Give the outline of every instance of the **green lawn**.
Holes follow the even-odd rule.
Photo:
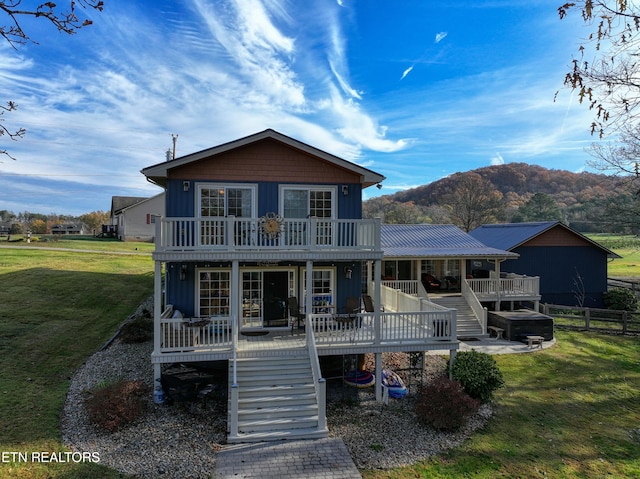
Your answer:
[[[0,341],[0,452],[64,451],[60,436],[59,416],[72,373],[111,336],[119,326],[153,290],[153,264],[150,256],[101,254],[24,249],[4,249],[0,250]],[[101,466],[81,466],[2,463],[0,458],[0,477],[30,478],[51,477],[60,478],[121,477],[113,471]]]
[[[363,471],[364,478],[495,478],[623,478],[640,476],[640,338],[602,335],[576,332],[557,332],[558,343],[554,348],[529,354],[504,355],[496,358],[505,378],[506,387],[498,391],[495,402],[495,414],[486,427],[450,453],[414,466],[388,471]],[[77,368],[110,337],[117,328],[153,290],[152,261],[149,256],[0,248],[0,438],[0,452],[66,451],[60,437],[59,417],[70,377]],[[3,463],[0,457],[0,477],[70,479],[90,477],[123,477],[114,471],[98,465]],[[135,243],[103,242],[117,249],[135,247]]]
[[[577,332],[557,332],[557,346],[541,352],[495,356],[507,385],[496,394],[494,416],[486,427],[450,453],[415,466],[389,471],[366,471],[363,475],[366,479],[423,477],[428,478],[547,478],[551,479],[618,478],[640,477],[640,342],[638,337],[609,336]]]

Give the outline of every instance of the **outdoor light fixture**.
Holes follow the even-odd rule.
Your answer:
[[[346,280],[347,279],[351,279],[352,277],[352,272],[353,272],[352,268],[347,266],[347,267],[344,268],[344,272]]]
[[[184,181],[183,182],[183,191],[188,192],[190,188],[190,182],[186,180]]]
[[[186,264],[182,264],[180,267],[180,280],[182,281],[186,280],[187,270],[187,266]]]
[[[347,196],[349,193],[349,186],[347,185],[343,185],[342,188],[342,192],[344,196]]]

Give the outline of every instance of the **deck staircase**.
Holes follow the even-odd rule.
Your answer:
[[[266,357],[238,359],[237,381],[238,387],[238,436],[228,435],[228,442],[258,442],[288,439],[305,439],[327,437],[327,428],[320,429],[318,421],[318,400],[313,380],[309,354],[292,357]],[[230,361],[230,375],[232,375],[232,366]],[[229,407],[230,415],[233,408]]]
[[[439,297],[434,295],[429,299],[434,303],[449,308],[456,309],[457,337],[478,337],[482,336],[482,328],[478,319],[470,307],[461,295],[453,295],[441,296]]]

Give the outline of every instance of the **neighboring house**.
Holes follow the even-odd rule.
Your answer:
[[[384,181],[384,176],[269,129],[250,136],[142,169],[148,180],[166,189],[166,216],[156,222],[154,348],[152,359],[156,387],[161,383],[163,366],[176,363],[226,361],[229,369],[229,442],[327,436],[325,389],[320,357],[374,353],[376,365],[376,399],[382,400],[381,373],[383,352],[440,350],[454,358],[458,345],[455,329],[455,310],[435,306],[427,311],[398,312],[358,306],[364,288],[380,306],[383,251],[380,244],[380,220],[362,220],[362,190]]]
[[[85,235],[89,233],[86,226],[83,224],[75,224],[66,223],[62,224],[56,224],[51,227],[51,233],[55,235]]]
[[[540,277],[540,287],[541,301],[553,304],[603,307],[603,293],[607,291],[607,264],[610,259],[619,258],[618,255],[558,221],[484,225],[468,233],[483,243],[495,247],[518,253],[520,258],[506,261],[502,264],[501,269],[523,275]],[[477,270],[494,271],[493,265],[485,263],[478,265]]]
[[[116,236],[120,239],[126,241],[153,241],[156,232],[155,225],[155,218],[164,216],[165,210],[165,195],[164,192],[150,198],[130,197],[113,197],[111,211],[112,225],[116,225]]]
[[[486,305],[499,310],[502,302],[537,302],[540,298],[537,278],[502,281],[489,278],[474,278],[471,273],[477,262],[497,264],[508,259],[515,259],[519,254],[487,246],[454,225],[430,224],[382,224],[381,229],[381,246],[384,252],[382,290],[384,307],[396,308],[395,303],[409,300],[406,296],[399,300],[395,298],[399,292],[427,299],[434,303],[456,309],[458,313],[456,322],[458,336],[478,336],[487,334]]]

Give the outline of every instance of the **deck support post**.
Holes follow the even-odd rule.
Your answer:
[[[449,379],[453,379],[452,374],[453,368],[453,364],[454,364],[457,351],[458,350],[452,349],[450,350],[449,369]]]
[[[383,398],[382,389],[382,353],[377,352],[374,356],[375,356],[375,393],[376,401],[382,402]]]

